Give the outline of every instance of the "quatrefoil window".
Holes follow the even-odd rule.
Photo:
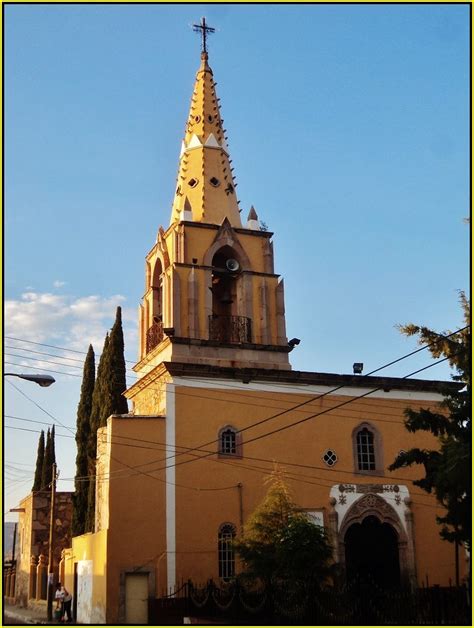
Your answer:
[[[323,459],[326,465],[330,467],[334,466],[337,461],[337,455],[335,451],[330,449],[327,449],[323,456]]]

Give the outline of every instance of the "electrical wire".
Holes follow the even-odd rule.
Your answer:
[[[203,447],[209,444],[213,444],[215,442],[214,440],[198,448],[197,447],[191,448],[189,448],[183,452],[177,455],[180,455],[188,453],[193,450],[195,451],[202,450]],[[330,408],[329,408],[322,413],[329,412],[333,409],[337,408],[339,406],[347,404],[348,403],[347,401],[340,404],[339,404]],[[351,398],[348,402],[352,402],[356,400],[356,398]],[[63,425],[65,428],[72,432],[71,428],[67,428],[69,427]],[[213,455],[214,453],[215,452],[210,452],[206,454],[209,455]],[[313,417],[307,417],[303,420],[306,420]],[[168,459],[170,458],[177,457],[173,455],[174,456],[169,456]],[[266,435],[262,435],[258,438],[261,438]],[[291,410],[289,409],[288,409],[284,411],[286,412]],[[47,414],[53,418],[48,412]],[[154,464],[152,461],[151,463],[147,463],[150,464]],[[244,430],[248,428],[243,428],[245,429],[241,431],[246,431]],[[144,465],[137,465],[140,466],[146,466]],[[435,364],[431,365],[429,366],[435,366],[433,365]],[[62,425],[60,422],[58,424]],[[203,456],[199,457],[202,458]],[[403,358],[398,359],[399,360]],[[373,392],[375,391],[370,391]],[[34,404],[37,405],[39,404]],[[319,414],[321,413],[316,413]],[[397,423],[399,422],[398,420]],[[160,461],[155,461],[158,462]]]
[[[291,427],[300,423],[308,420],[323,413],[317,413],[315,414],[310,416],[295,423],[290,424],[292,425],[285,426],[274,431],[266,434],[261,435],[252,439],[248,442],[251,442],[255,440],[259,440],[259,439],[283,430],[284,429],[288,429]],[[349,400],[339,405],[345,405],[357,399],[358,398],[367,396],[369,394],[373,394],[373,392],[375,392],[381,388],[379,386],[379,388],[372,390],[374,391],[369,391],[369,393],[365,393],[365,394],[355,398],[352,398]],[[444,360],[439,360],[439,361],[433,364],[429,365],[428,366],[418,370],[406,376],[405,377],[404,379],[409,377],[417,373],[425,370],[441,362],[446,361]],[[376,370],[380,370],[383,368],[385,368],[390,365],[403,359],[404,359],[410,355],[426,348],[427,347],[423,347],[408,355],[398,359],[389,364]],[[268,420],[269,420],[274,417],[269,417],[258,423],[259,424]],[[332,410],[338,407],[339,406],[335,406],[323,412],[327,412]],[[307,401],[302,404],[298,404],[294,409],[301,406],[302,405],[304,405],[309,402]],[[197,450],[197,448],[193,448],[183,453],[189,454],[191,450]],[[181,463],[177,463],[171,466],[177,466],[178,464],[182,464],[193,460],[189,460]],[[9,382],[12,385],[22,394],[24,394],[22,391],[15,386]],[[244,431],[253,426],[249,426],[240,431]],[[292,410],[292,409],[288,409],[283,412],[283,414]],[[208,456],[199,456],[198,459],[202,459]],[[53,418],[55,418],[46,411],[45,411],[47,414]],[[452,336],[455,333],[459,333],[460,330],[456,331],[458,332],[453,332]],[[130,469],[134,469],[136,467],[129,467]],[[365,377],[366,377],[372,373],[368,373]],[[31,401],[37,405],[34,401],[30,399],[30,401]],[[38,407],[44,411],[44,409],[39,406]],[[328,393],[323,393],[322,397],[323,396]],[[155,472],[160,470],[162,469],[160,469],[153,471]],[[73,431],[69,428],[65,428],[71,430],[69,431]],[[31,430],[24,430],[27,431],[33,431]],[[166,468],[170,468],[168,467],[164,467],[163,469]],[[341,388],[343,386],[341,386],[337,388]],[[216,452],[212,452],[213,455]],[[213,439],[212,443],[215,442]],[[23,395],[26,396],[28,399],[27,395]],[[16,428],[19,429],[23,429],[21,428]],[[314,400],[318,398],[313,399]],[[62,426],[65,427],[67,426]],[[174,457],[176,456],[171,456]],[[120,463],[123,464],[125,463]],[[129,465],[124,465],[127,466]],[[150,476],[153,477],[155,476]],[[188,488],[190,487],[185,487]]]

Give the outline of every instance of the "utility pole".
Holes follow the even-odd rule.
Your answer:
[[[49,544],[48,571],[47,603],[47,617],[48,621],[52,621],[53,597],[53,576],[54,578],[53,569],[54,551],[53,553],[54,535],[55,509],[56,480],[57,478],[57,468],[56,463],[53,463],[52,468],[51,496],[50,515]]]
[[[15,553],[16,545],[17,527],[18,523],[15,523],[14,528],[13,540],[12,549],[12,564],[15,564]]]

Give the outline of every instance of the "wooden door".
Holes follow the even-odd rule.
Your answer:
[[[148,623],[148,573],[134,573],[132,574],[126,574],[125,583],[125,623],[135,625]]]

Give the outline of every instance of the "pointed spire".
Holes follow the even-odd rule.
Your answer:
[[[173,201],[171,222],[186,220],[216,224],[220,224],[227,217],[233,227],[242,227],[234,179],[223,126],[212,70],[208,63],[208,54],[204,49],[201,53],[201,63],[197,73],[180,156],[176,193]]]
[[[253,205],[252,205],[249,212],[247,220],[258,220],[258,218],[257,214]]]
[[[256,230],[260,230],[260,224],[258,218],[258,216],[253,205],[252,205],[249,212],[247,219],[247,228],[249,229]]]

